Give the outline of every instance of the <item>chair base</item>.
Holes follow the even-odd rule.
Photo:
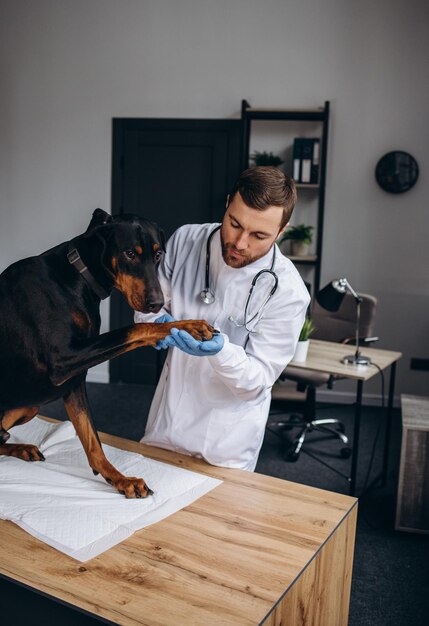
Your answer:
[[[339,420],[334,418],[316,419],[309,421],[304,421],[301,416],[292,415],[289,419],[283,422],[275,422],[278,429],[268,429],[283,439],[281,432],[295,428],[300,428],[299,432],[285,454],[285,460],[289,462],[296,462],[298,459],[307,435],[313,431],[317,431],[339,439],[344,445],[340,450],[340,454],[342,458],[346,459],[351,456],[352,450],[348,445],[349,441],[346,435],[344,434],[345,430],[343,423]]]

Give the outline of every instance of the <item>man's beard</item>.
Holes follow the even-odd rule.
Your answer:
[[[241,268],[246,266],[260,258],[264,255],[253,257],[248,253],[245,252],[241,253],[237,250],[233,244],[229,243],[222,243],[222,255],[225,262],[228,266],[235,268]],[[231,256],[230,251],[233,251],[240,256],[236,257]]]

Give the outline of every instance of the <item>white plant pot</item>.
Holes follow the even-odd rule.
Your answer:
[[[293,256],[308,256],[309,244],[305,243],[301,241],[292,241],[291,244],[291,251]]]
[[[310,341],[311,340],[306,340],[304,341],[299,341],[297,344],[296,350],[293,358],[292,361],[297,362],[305,362],[307,357]]]

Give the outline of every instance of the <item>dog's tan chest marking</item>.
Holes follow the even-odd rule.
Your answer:
[[[77,309],[72,311],[72,320],[74,325],[81,331],[86,333],[90,331],[92,326],[90,318],[82,311]]]

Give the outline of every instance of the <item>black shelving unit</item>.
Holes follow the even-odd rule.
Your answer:
[[[330,106],[329,101],[325,101],[324,106],[316,109],[302,109],[253,108],[247,100],[242,100],[241,113],[243,145],[242,149],[244,169],[249,166],[249,151],[252,128],[252,122],[257,120],[293,122],[319,122],[321,126],[321,142],[319,184],[297,184],[298,194],[300,189],[314,189],[318,195],[316,225],[315,255],[307,257],[290,257],[296,265],[310,266],[314,268],[314,277],[312,281],[313,294],[317,292],[320,286],[320,279],[322,255],[323,227],[324,218],[325,198],[327,155]]]

